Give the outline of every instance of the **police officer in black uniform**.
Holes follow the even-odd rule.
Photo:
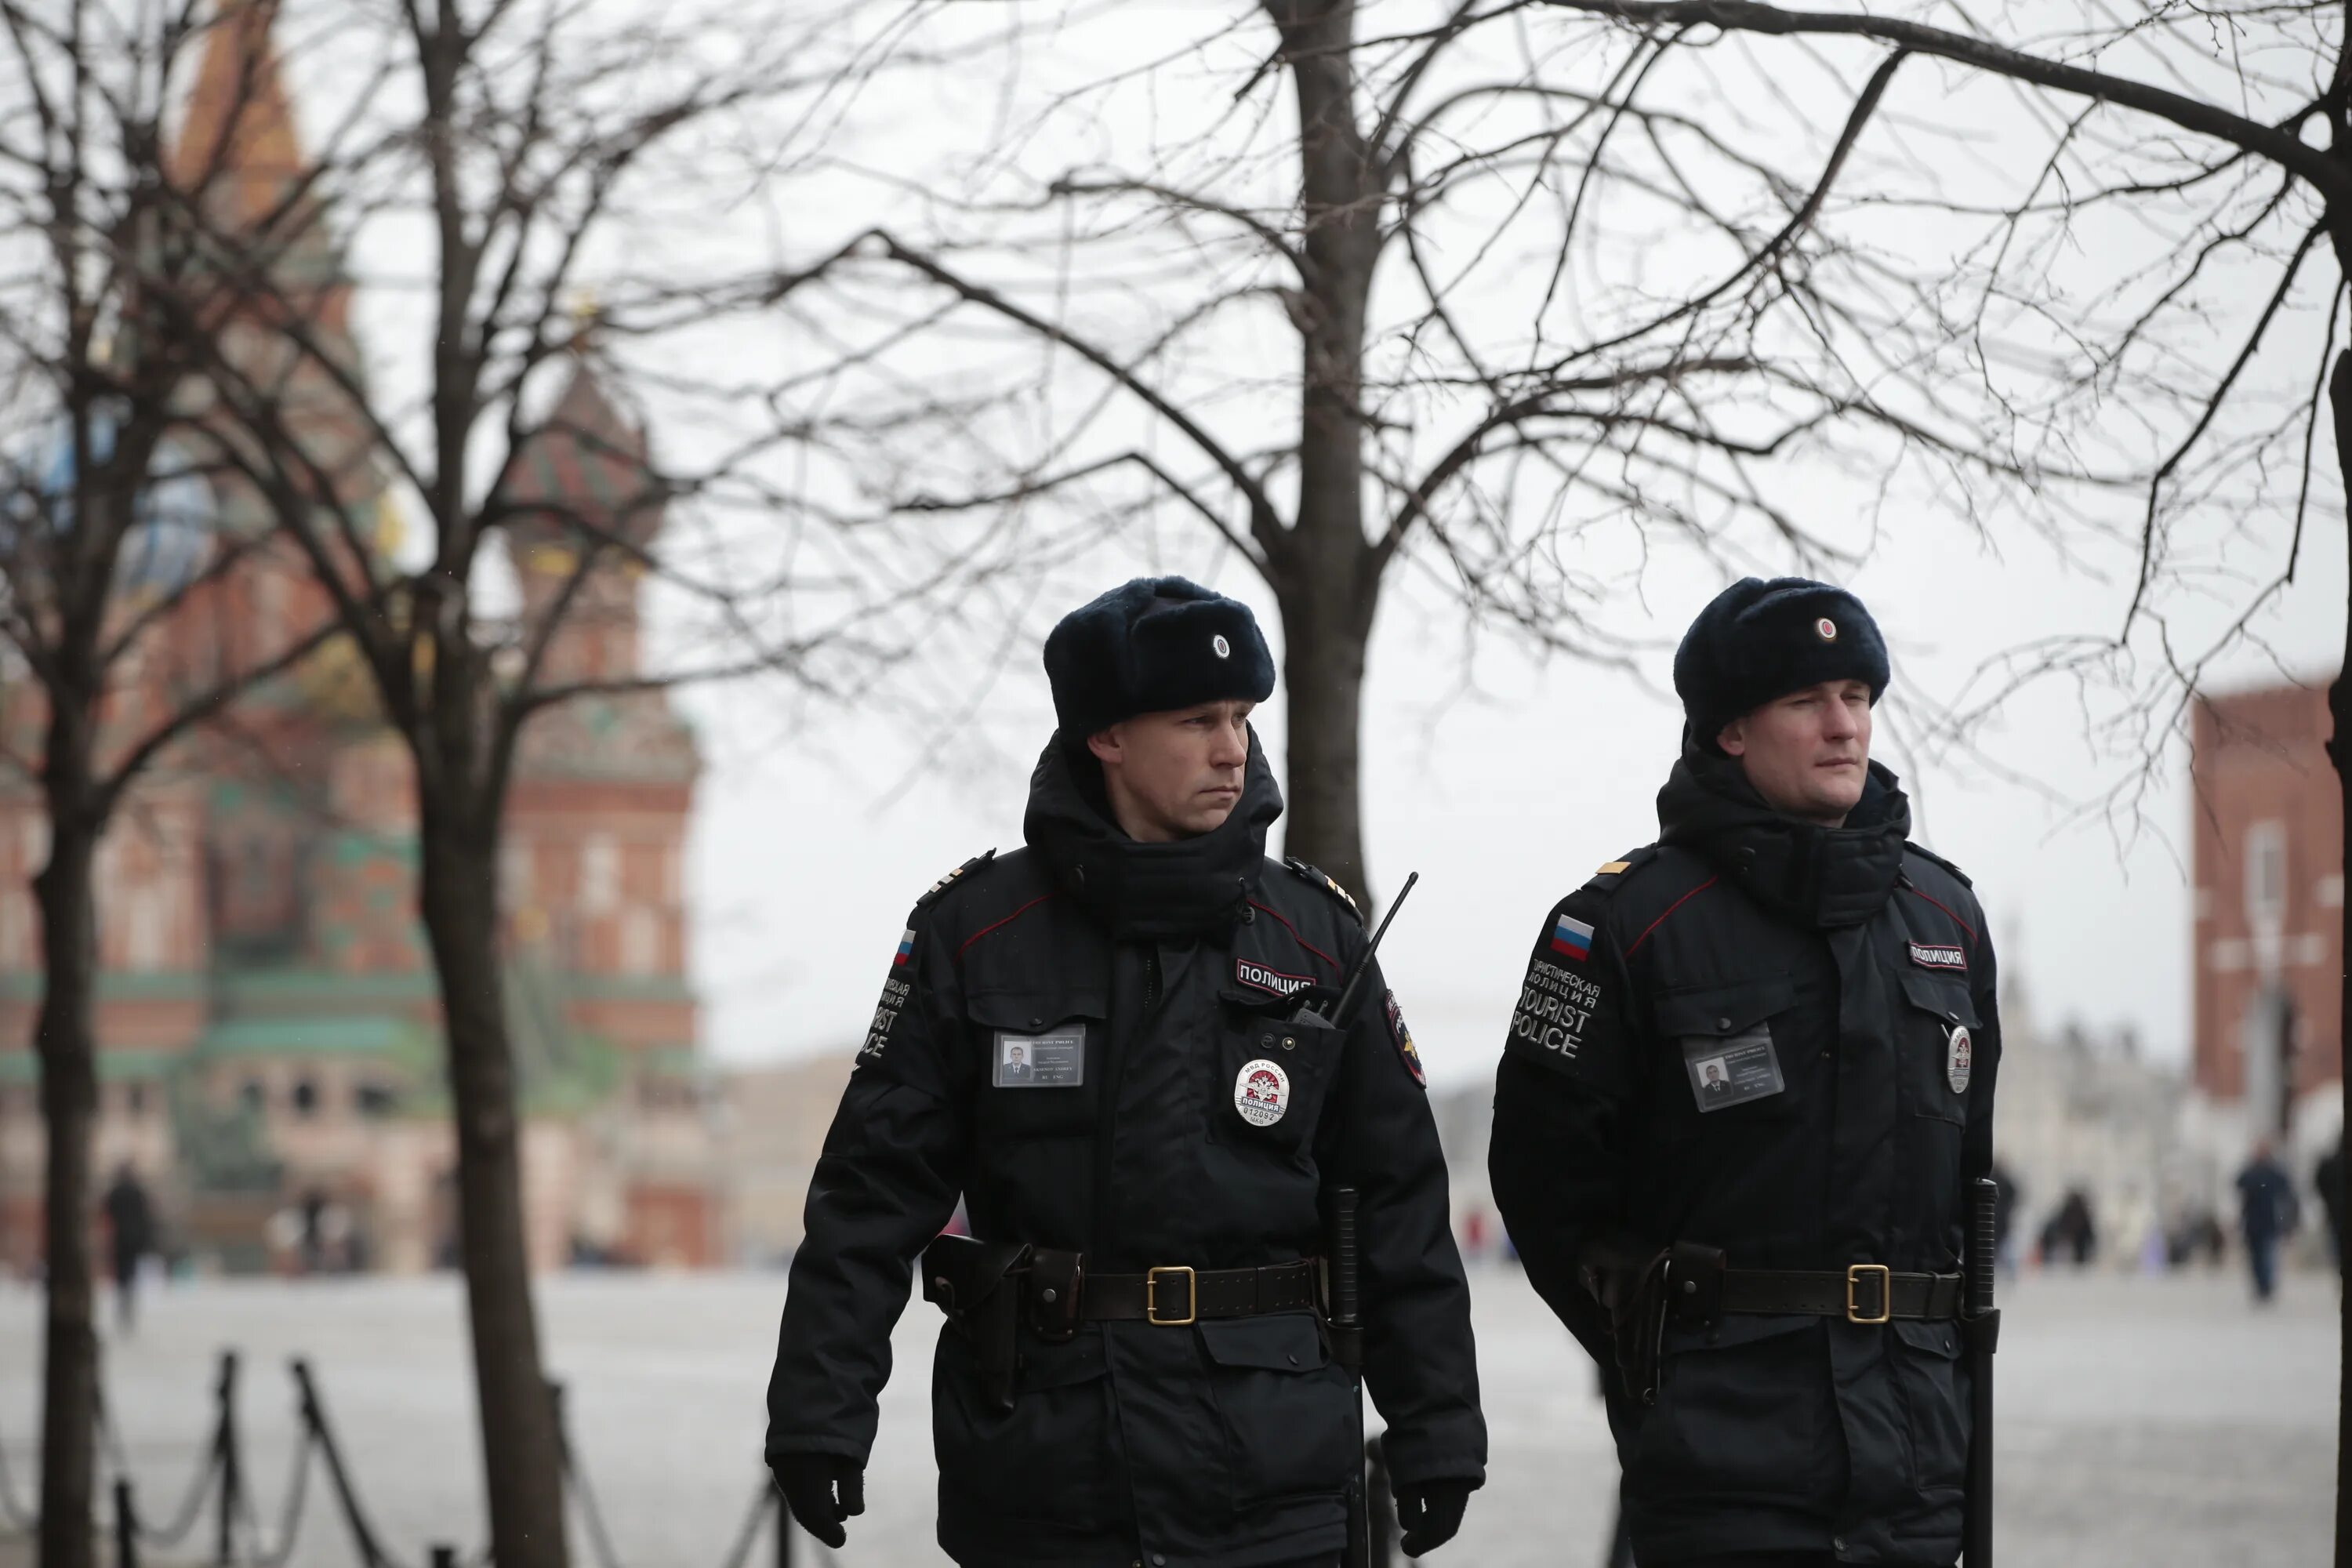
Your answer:
[[[1352,901],[1312,867],[1266,859],[1263,840],[1283,803],[1246,715],[1274,687],[1272,655],[1247,607],[1176,577],[1132,581],[1066,617],[1045,648],[1060,726],[1032,775],[1024,849],[971,860],[919,900],[814,1178],[769,1393],[768,1462],[796,1518],[831,1545],[858,1511],[895,1322],[919,1252],[924,1295],[947,1310],[932,1379],[940,1545],[960,1563],[1026,1568],[1230,1568],[1336,1563],[1343,1542],[1343,1490],[1362,1461],[1354,1382],[1333,1357],[1319,1268],[1328,1189],[1360,1192],[1364,1379],[1388,1425],[1384,1448],[1410,1553],[1450,1540],[1485,1467],[1467,1289],[1449,1224],[1447,1177],[1409,1033],[1374,967],[1340,1030],[1297,1026],[1300,1000],[1331,994],[1369,940]],[[933,1240],[962,1197],[973,1237]]]
[[[1644,1568],[1952,1563],[1960,1549],[1970,1400],[1958,1325],[1964,1183],[1989,1171],[1998,1035],[1993,950],[1966,877],[1906,840],[1909,809],[1893,774],[1868,760],[1872,710],[1890,675],[1880,631],[1855,597],[1820,582],[1744,579],[1699,615],[1677,651],[1674,676],[1687,715],[1682,753],[1659,797],[1660,841],[1612,862],[1552,910],[1537,938],[1499,1068],[1490,1164],[1496,1201],[1537,1289],[1603,1365],[1635,1557]]]

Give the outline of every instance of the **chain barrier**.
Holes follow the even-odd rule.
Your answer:
[[[772,1510],[781,1510],[782,1500],[772,1484],[764,1484],[756,1490],[750,1509],[731,1547],[719,1568],[745,1568],[752,1546]]]
[[[307,1429],[298,1441],[288,1482],[275,1548],[268,1545],[249,1494],[240,1489],[234,1501],[234,1524],[242,1528],[246,1541],[250,1543],[251,1556],[240,1558],[236,1554],[234,1533],[230,1539],[227,1561],[237,1568],[282,1568],[289,1561],[298,1538],[307,1500],[307,1481],[316,1438]]]
[[[137,1509],[131,1510],[132,1529],[138,1542],[165,1551],[175,1547],[190,1535],[202,1516],[205,1502],[210,1495],[220,1467],[222,1446],[217,1426],[215,1431],[169,1526],[158,1530],[137,1522]],[[101,1452],[119,1486],[131,1486],[135,1481],[121,1436],[108,1414],[110,1407],[101,1392],[95,1407],[97,1425],[101,1435]]]
[[[306,1518],[311,1468],[323,1468],[362,1568],[407,1568],[383,1546],[358,1496],[307,1360],[297,1358],[289,1363],[297,1392],[298,1434],[274,1533],[265,1531],[246,1479],[246,1462],[236,1417],[238,1356],[223,1351],[215,1392],[216,1415],[208,1449],[169,1524],[157,1529],[142,1523],[123,1436],[111,1419],[102,1391],[95,1411],[101,1447],[101,1496],[107,1471],[111,1474],[112,1532],[120,1568],[136,1568],[140,1547],[169,1552],[192,1537],[210,1500],[216,1503],[216,1534],[211,1568],[288,1568]],[[835,1554],[797,1528],[781,1494],[763,1479],[719,1568],[752,1568],[752,1548],[773,1521],[772,1568],[793,1568],[798,1549],[814,1549],[810,1563],[834,1563]],[[571,1444],[562,1384],[551,1383],[562,1475],[597,1568],[623,1568],[598,1498]],[[27,1538],[38,1530],[38,1507],[23,1507],[15,1494],[0,1443],[0,1523]],[[453,1545],[429,1546],[429,1568],[492,1568],[494,1558],[489,1543],[462,1560]]]
[[[562,1474],[600,1568],[619,1568],[618,1559],[592,1486],[578,1466],[569,1433],[563,1384],[551,1380],[549,1387]]]

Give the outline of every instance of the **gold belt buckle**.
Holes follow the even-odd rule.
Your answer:
[[[1892,1268],[1884,1265],[1853,1264],[1847,1270],[1845,1315],[1850,1322],[1864,1325],[1885,1324],[1892,1319]],[[1875,1276],[1880,1292],[1880,1312],[1875,1316],[1862,1315],[1857,1299],[1857,1286],[1864,1276]]]
[[[1195,1268],[1186,1266],[1160,1266],[1149,1268],[1146,1275],[1146,1321],[1154,1326],[1181,1327],[1195,1323],[1197,1316],[1197,1284]],[[1160,1316],[1157,1304],[1157,1290],[1162,1276],[1181,1276],[1187,1291],[1186,1314],[1181,1318]]]

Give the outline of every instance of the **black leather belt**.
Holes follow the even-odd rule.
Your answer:
[[[1156,1267],[1140,1275],[1085,1274],[1082,1283],[1080,1314],[1086,1321],[1141,1321],[1159,1326],[1180,1327],[1202,1320],[1240,1318],[1314,1308],[1318,1304],[1318,1268],[1312,1259],[1272,1266],[1220,1270],[1178,1266]]]
[[[1811,1314],[1843,1318],[1859,1324],[1875,1324],[1894,1321],[1949,1320],[1960,1315],[1962,1275],[1898,1272],[1881,1265],[1855,1264],[1842,1272],[1726,1268],[1721,1274],[1720,1310],[1749,1314]]]

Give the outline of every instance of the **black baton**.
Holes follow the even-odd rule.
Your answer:
[[[1329,1262],[1330,1323],[1335,1356],[1350,1374],[1354,1412],[1354,1445],[1347,1491],[1347,1537],[1343,1568],[1371,1568],[1371,1550],[1361,1394],[1361,1334],[1360,1286],[1360,1254],[1357,1224],[1358,1193],[1351,1185],[1330,1189],[1330,1245]]]
[[[1965,1568],[1990,1568],[1993,1562],[1993,1357],[1997,1345],[2000,1314],[1994,1304],[1996,1216],[2000,1185],[1990,1178],[1980,1177],[1970,1183],[1965,1276],[1966,1297],[1962,1328],[1969,1350],[1972,1415],[1964,1534]]]

